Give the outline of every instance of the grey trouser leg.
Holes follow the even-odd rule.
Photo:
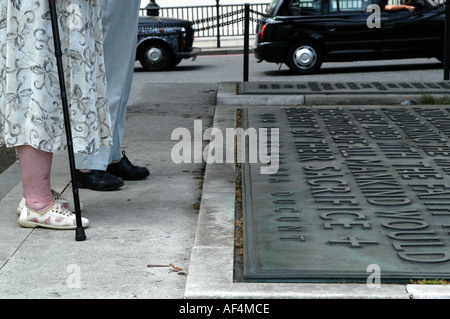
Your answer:
[[[140,0],[102,0],[102,12],[105,68],[107,83],[107,90],[113,136],[113,147],[100,147],[100,152],[95,155],[76,154],[75,160],[77,169],[88,169],[105,170],[112,161],[121,159],[121,144],[123,137],[125,126],[127,104],[131,88],[135,61],[138,26],[138,20],[140,4]]]

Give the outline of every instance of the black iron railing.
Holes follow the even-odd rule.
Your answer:
[[[203,38],[210,37],[217,38],[218,47],[220,47],[220,38],[224,37],[243,36],[245,32],[244,10],[245,4],[238,4],[234,5],[219,5],[197,6],[169,7],[159,7],[159,16],[183,19],[185,20],[194,21],[196,30],[196,38]],[[257,12],[265,13],[269,2],[262,3],[250,4],[250,9]],[[256,26],[257,21],[250,21],[249,29],[252,35],[255,34]],[[147,15],[147,8],[141,8],[141,15]]]

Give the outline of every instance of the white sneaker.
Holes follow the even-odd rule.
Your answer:
[[[75,205],[73,201],[68,200],[62,196],[62,194],[52,189],[51,191],[53,195],[53,198],[55,202],[61,204],[62,207],[74,213],[75,213]],[[17,209],[17,214],[19,217],[25,205],[25,198],[22,198],[22,199]],[[83,205],[80,201],[80,210],[83,210]]]
[[[63,208],[60,203],[55,203],[50,210],[44,213],[40,213],[31,209],[26,206],[24,206],[21,212],[18,222],[21,227],[32,228],[41,227],[53,229],[76,229],[76,215],[69,211]],[[83,228],[89,227],[89,223],[88,219],[82,217],[82,224]]]

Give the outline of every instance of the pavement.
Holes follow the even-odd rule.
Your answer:
[[[207,128],[214,127],[221,130],[236,127],[235,111],[237,107],[263,107],[267,105],[303,105],[306,98],[272,101],[255,95],[251,97],[236,97],[236,83],[192,83],[186,84],[152,83],[150,76],[147,82],[134,82],[129,103],[123,149],[134,164],[149,167],[151,174],[146,180],[126,182],[119,190],[103,193],[80,188],[80,198],[84,205],[83,216],[90,220],[86,241],[75,241],[75,232],[20,228],[17,223],[16,209],[22,195],[19,166],[17,162],[0,175],[0,299],[256,299],[435,299],[450,298],[450,287],[446,285],[389,284],[378,287],[362,284],[296,283],[252,283],[234,282],[235,195],[235,168],[233,163],[209,164],[199,161],[178,164],[174,162],[181,132],[193,148],[204,147],[209,143]],[[54,154],[52,177],[53,188],[70,198],[72,194],[67,156],[66,151]],[[341,95],[333,100],[338,105],[340,99],[346,103],[360,103],[362,97]],[[405,96],[393,97],[389,102],[384,94],[380,103],[399,103]]]

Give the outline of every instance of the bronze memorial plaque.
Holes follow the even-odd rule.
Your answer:
[[[280,134],[275,141],[269,132],[264,140],[268,151],[273,151],[272,145],[279,145],[279,164],[269,163],[278,170],[265,175],[260,169],[270,164],[247,158],[242,165],[243,217],[244,229],[244,260],[243,275],[245,281],[270,282],[365,282],[374,269],[379,269],[381,282],[408,282],[412,279],[435,278],[450,279],[450,107],[431,106],[409,107],[396,106],[388,107],[306,107],[290,108],[272,107],[243,109],[243,127],[247,134],[251,128],[259,132],[264,128],[271,132],[278,128]],[[250,144],[255,143],[248,138],[246,152],[256,151]]]

